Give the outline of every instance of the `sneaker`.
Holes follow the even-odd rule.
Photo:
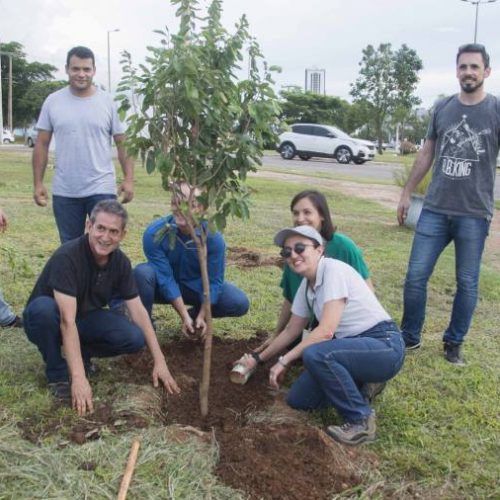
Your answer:
[[[51,393],[55,398],[61,401],[66,402],[71,401],[71,389],[69,381],[61,381],[59,382],[49,383],[48,386]]]
[[[408,351],[416,350],[420,348],[421,346],[421,342],[419,341],[414,343],[405,341],[405,350]]]
[[[23,321],[21,317],[17,316],[9,323],[4,325],[0,325],[4,328],[23,328]]]
[[[457,366],[465,366],[465,361],[461,353],[461,344],[456,344],[449,342],[444,342],[443,347],[445,359],[449,362]]]
[[[387,382],[381,382],[379,383],[365,383],[361,386],[360,391],[362,395],[368,404],[371,404],[376,397],[383,391],[385,387]]]
[[[353,423],[347,422],[340,426],[327,426],[327,432],[332,438],[341,443],[349,445],[357,445],[366,442],[374,441],[376,437],[376,431],[375,414],[372,410],[372,414],[363,421],[359,423]]]

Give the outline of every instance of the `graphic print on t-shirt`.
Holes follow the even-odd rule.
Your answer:
[[[467,122],[467,115],[463,115],[461,121],[448,129],[444,134],[441,145],[440,156],[440,163],[442,172],[447,177],[455,180],[466,179],[470,177],[473,168],[477,166],[481,155],[485,153],[485,147],[482,136],[486,134],[490,134],[491,130],[487,129],[478,132],[471,128]]]

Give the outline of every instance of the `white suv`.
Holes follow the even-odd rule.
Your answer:
[[[30,127],[30,128],[26,130],[25,137],[25,143],[27,146],[32,148],[35,144],[37,139],[38,133],[37,129],[34,127]]]
[[[283,159],[291,160],[297,155],[303,160],[307,160],[313,157],[331,157],[336,159],[340,163],[348,164],[352,161],[357,164],[361,164],[374,158],[375,152],[375,145],[367,141],[353,138],[338,128],[328,125],[298,123],[291,126],[292,131],[283,133],[279,137],[280,141],[278,149]]]
[[[15,142],[15,138],[13,133],[8,129],[5,129],[4,127],[2,137],[3,135],[3,143],[6,144]]]

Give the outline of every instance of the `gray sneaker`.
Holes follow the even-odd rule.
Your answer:
[[[340,426],[328,426],[326,431],[332,438],[341,443],[349,445],[357,445],[366,442],[374,441],[376,437],[376,429],[375,414],[372,410],[372,414],[363,421],[359,423],[353,423],[347,422]]]
[[[361,386],[360,391],[365,400],[370,404],[371,404],[376,397],[383,391],[385,387],[387,382],[381,382],[379,383],[365,383]]]
[[[466,364],[464,359],[461,353],[461,344],[456,344],[449,342],[444,342],[443,347],[445,359],[449,362],[457,366],[465,366]]]
[[[415,343],[408,342],[408,344],[405,340],[405,350],[407,351],[411,351],[418,350],[421,346],[421,342],[419,341]]]

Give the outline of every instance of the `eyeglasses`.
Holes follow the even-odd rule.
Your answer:
[[[318,245],[310,244],[306,244],[299,242],[292,247],[288,246],[283,247],[280,252],[280,254],[283,258],[287,258],[291,257],[292,253],[293,252],[294,252],[299,255],[303,253],[306,249],[308,247],[312,247],[316,248],[317,246]]]

